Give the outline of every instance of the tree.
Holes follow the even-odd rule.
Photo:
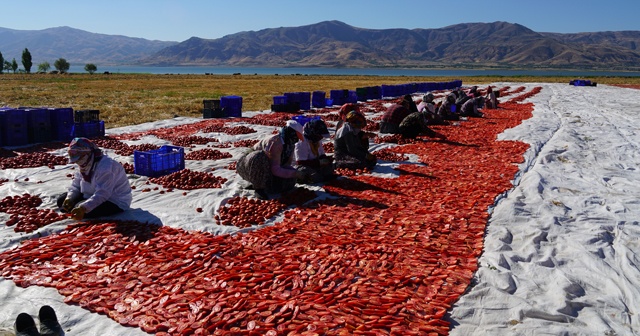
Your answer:
[[[0,53],[0,74],[2,74],[4,69],[4,67],[3,66],[5,61],[3,56],[1,52]]]
[[[54,67],[61,73],[65,73],[69,70],[70,66],[69,62],[67,62],[67,60],[63,58],[60,58],[54,62]]]
[[[38,72],[45,72],[45,73],[49,71],[50,67],[51,67],[49,63],[45,61],[45,62],[39,64],[38,67]]]
[[[22,54],[22,64],[26,73],[30,73],[32,65],[32,57],[28,49],[26,48],[25,48]]]
[[[97,71],[97,66],[94,64],[90,63],[85,65],[84,70],[92,74]]]
[[[11,63],[11,70],[14,72],[12,73],[16,73],[16,72],[18,68],[18,64],[14,57]]]
[[[12,65],[10,61],[4,60],[3,66],[3,70],[10,71],[12,69]]]

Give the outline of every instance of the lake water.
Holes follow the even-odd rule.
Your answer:
[[[113,73],[175,74],[232,74],[239,73],[243,75],[251,75],[255,74],[264,75],[293,75],[297,74],[304,75],[359,75],[382,76],[438,76],[455,77],[478,76],[559,76],[584,77],[614,76],[619,77],[640,77],[640,72],[606,71],[577,71],[555,70],[440,70],[418,69],[389,69],[367,68],[284,68],[244,67],[221,67],[187,66],[158,67],[144,66],[98,66],[97,74],[107,71]],[[85,73],[84,66],[72,66],[69,72],[78,73]]]

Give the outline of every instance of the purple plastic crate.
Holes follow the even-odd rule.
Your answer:
[[[41,143],[48,142],[53,140],[53,136],[51,120],[50,113],[49,109],[45,108],[30,108],[28,109],[23,109],[28,116],[28,135],[29,143]]]
[[[134,174],[152,177],[157,177],[170,174],[185,168],[184,148],[181,147],[165,145],[156,150],[151,150],[146,152],[140,151],[134,151]]]

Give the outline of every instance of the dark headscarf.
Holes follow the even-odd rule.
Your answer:
[[[280,130],[279,135],[283,142],[283,148],[281,156],[281,165],[286,164],[289,160],[294,151],[295,145],[299,140],[297,135],[297,131],[291,127],[285,126]]]
[[[305,138],[312,142],[316,142],[320,141],[324,137],[329,134],[329,132],[325,122],[320,119],[313,119],[305,124],[303,128],[303,134]]]

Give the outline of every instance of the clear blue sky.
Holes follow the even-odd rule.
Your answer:
[[[54,27],[67,26],[95,33],[143,38],[152,40],[183,41],[193,36],[212,39],[243,31],[255,31],[269,28],[303,26],[329,20],[338,20],[355,27],[374,29],[403,28],[439,28],[460,23],[504,21],[523,25],[537,32],[552,32],[565,33],[630,30],[640,30],[640,0],[491,0],[487,1],[453,0],[432,1],[428,0],[322,0],[318,1],[298,0],[227,0],[223,1],[213,0],[112,0],[108,1],[96,0],[12,0],[0,2],[3,14],[0,20],[0,27],[21,30],[39,30]]]

